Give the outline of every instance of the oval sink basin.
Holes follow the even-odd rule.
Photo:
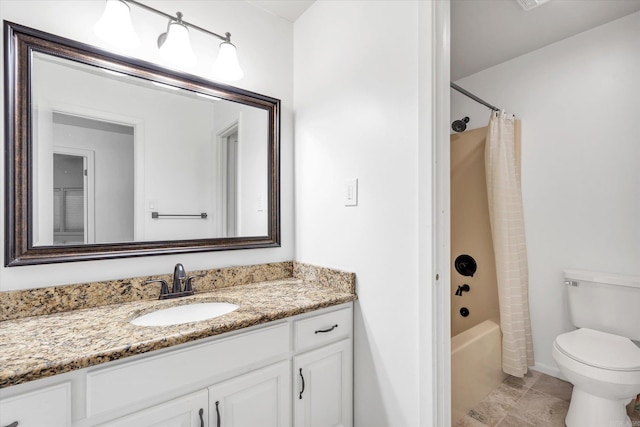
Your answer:
[[[202,303],[197,303],[189,304],[157,310],[135,318],[129,323],[139,326],[166,326],[192,322],[210,319],[235,311],[239,306],[235,304],[223,302],[206,302]]]

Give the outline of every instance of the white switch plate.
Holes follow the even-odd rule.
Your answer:
[[[345,181],[344,196],[344,202],[345,206],[358,206],[358,179],[354,179]]]

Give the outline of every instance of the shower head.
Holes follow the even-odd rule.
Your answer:
[[[455,120],[452,124],[452,130],[456,132],[462,132],[466,130],[466,124],[470,121],[469,117],[465,117],[460,120]]]

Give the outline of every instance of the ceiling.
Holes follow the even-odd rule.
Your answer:
[[[451,0],[451,79],[454,81],[558,41],[640,10],[640,0],[552,0],[528,11],[524,11],[515,0]]]
[[[288,21],[293,22],[307,10],[314,2],[314,0],[248,0],[248,2],[254,6],[267,11]]]
[[[551,0],[529,11],[524,11],[515,0],[451,0],[451,79],[454,81],[566,38],[640,10],[640,0]],[[315,0],[249,0],[250,4],[293,22],[299,17],[313,4]]]

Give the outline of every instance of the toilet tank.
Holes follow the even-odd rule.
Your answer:
[[[567,289],[570,314],[573,325],[580,328],[587,328],[627,337],[635,341],[640,341],[640,276],[629,276],[580,270],[565,270],[564,275]]]

